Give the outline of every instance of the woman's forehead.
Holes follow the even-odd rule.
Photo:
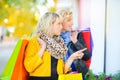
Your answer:
[[[71,16],[67,17],[63,20],[72,20],[74,18]]]

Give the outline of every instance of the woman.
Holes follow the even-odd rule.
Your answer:
[[[70,57],[65,64],[63,61],[63,59],[66,54],[67,50],[66,45],[65,47],[63,39],[58,36],[60,35],[62,28],[62,24],[61,26],[59,15],[55,13],[46,12],[43,16],[42,16],[34,33],[32,38],[31,38],[27,47],[25,56],[24,63],[26,70],[28,71],[30,76],[30,80],[57,80],[59,74],[63,74],[69,72],[71,64],[73,61],[74,60],[82,56],[80,55],[85,49],[79,51],[74,53]]]
[[[72,31],[73,19],[73,13],[68,9],[61,9],[57,11],[57,12],[61,17],[63,29],[62,30],[61,36],[64,40],[68,48],[68,50],[67,54],[65,58],[65,62],[66,61],[68,60],[70,55],[75,52],[84,48],[86,48],[86,45],[82,37],[81,33],[77,33],[79,32],[76,30]],[[88,61],[86,60],[90,59],[90,51],[89,53],[88,49],[81,54],[82,58],[83,59],[78,59],[73,62],[72,65],[72,71],[74,71],[81,72],[83,75],[84,77],[85,75],[88,71],[88,67],[86,66],[85,61]]]

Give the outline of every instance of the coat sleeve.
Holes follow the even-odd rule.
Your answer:
[[[39,45],[37,41],[38,40],[34,38],[30,40],[26,49],[25,55],[24,64],[25,67],[28,72],[33,72],[36,68],[40,66],[40,63],[41,65],[43,61],[42,60],[39,54],[38,53],[39,48],[40,49]]]
[[[82,37],[81,33],[79,33],[77,38],[78,40],[74,45],[77,50],[80,50],[84,48],[88,48],[87,47]],[[82,59],[84,60],[88,60],[90,57],[90,51],[87,49],[88,50],[84,51],[84,55]]]

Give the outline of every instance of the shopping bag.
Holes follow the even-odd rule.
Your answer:
[[[5,67],[0,77],[0,80],[10,80],[11,78],[12,73],[17,59],[18,55],[19,52],[22,44],[22,40],[19,39],[15,47],[9,60],[8,61],[8,62]]]
[[[82,80],[82,73],[79,73],[75,74],[60,74],[58,78],[58,80]]]
[[[89,51],[90,51],[90,54],[92,58],[93,45],[93,43],[91,31],[89,27],[81,31],[82,35],[83,38]],[[85,61],[86,64],[89,69],[91,62],[91,58],[89,60]]]
[[[16,63],[14,67],[14,69],[12,73],[11,80],[28,80],[28,72],[26,70],[24,66],[24,58],[25,52],[28,42],[28,40],[23,40],[22,43],[19,53],[17,59]]]

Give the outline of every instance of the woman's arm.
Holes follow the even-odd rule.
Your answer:
[[[32,72],[39,66],[41,66],[39,65],[43,63],[43,62],[42,58],[41,58],[44,52],[45,49],[46,48],[41,46],[41,49],[39,44],[37,38],[34,38],[30,40],[26,50],[24,62],[24,65],[26,69],[28,72]]]
[[[37,38],[39,43],[41,46],[41,48],[38,53],[40,56],[41,58],[46,48],[46,44],[42,39],[38,38]]]
[[[77,50],[82,50],[80,49],[86,48],[86,45],[82,37],[81,33],[78,34],[78,32],[72,32],[72,36],[71,34],[70,38],[74,46]],[[82,59],[84,60],[88,60],[90,57],[90,53],[88,49],[85,51],[84,50],[84,55]]]
[[[84,51],[88,48],[84,48],[84,49],[77,51],[70,56],[65,64],[65,73],[67,73],[70,69],[72,62],[76,59],[81,59],[84,54],[83,55],[83,51]]]

